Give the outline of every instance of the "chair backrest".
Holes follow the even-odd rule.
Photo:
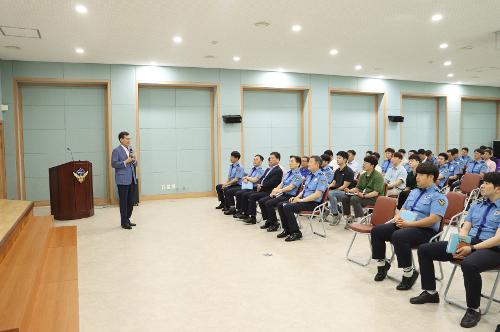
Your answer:
[[[474,189],[478,188],[481,180],[481,176],[479,174],[467,173],[462,176],[460,186],[460,191],[466,194],[470,194]]]
[[[383,224],[390,220],[394,217],[397,203],[396,199],[385,196],[379,196],[376,201],[374,206],[373,211],[371,218],[371,224],[375,226],[376,225]]]
[[[450,219],[457,214],[463,211],[464,209],[465,202],[466,198],[466,195],[462,193],[456,192],[449,192],[446,196],[448,201],[448,205],[443,219],[448,220]]]
[[[321,204],[326,202],[328,199],[329,190],[331,189],[327,188],[323,194],[321,202]]]

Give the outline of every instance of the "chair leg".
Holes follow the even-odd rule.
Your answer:
[[[442,262],[438,261],[439,271],[439,277],[434,278],[438,281],[442,281],[444,278],[444,274],[443,269]]]
[[[314,234],[324,238],[326,238],[326,230],[324,225],[325,221],[324,214],[325,207],[323,207],[320,211],[318,219],[319,220],[318,223],[320,223],[322,227],[323,231],[323,233],[319,233],[313,230],[312,223],[312,218],[310,222],[311,226],[311,230],[313,233]]]
[[[367,262],[365,263],[354,259],[350,257],[349,256],[350,252],[353,246],[353,244],[358,234],[357,232],[354,232],[354,234],[350,244],[347,251],[346,255],[346,259],[352,262],[361,266],[365,267],[370,263],[371,259],[371,252],[370,250],[370,255]],[[369,240],[369,237],[368,238]]]
[[[449,289],[450,287],[456,271],[458,267],[458,266],[456,263],[454,266],[448,282],[447,286],[445,290],[444,297],[445,302],[446,302],[452,305],[456,306],[465,310],[467,309],[467,307],[461,304],[450,299],[448,296]]]
[[[488,300],[486,307],[484,312],[481,313],[484,315],[486,315],[489,311],[492,301],[494,301],[498,303],[500,303],[500,301],[494,298],[495,292],[496,294],[496,289],[498,285],[500,277],[500,271],[498,271],[497,274],[495,281],[492,288],[491,292],[489,296],[484,296],[486,295],[481,294],[481,296],[487,298]]]

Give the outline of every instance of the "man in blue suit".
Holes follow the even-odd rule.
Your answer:
[[[112,151],[111,165],[115,170],[115,179],[118,189],[121,220],[121,227],[125,229],[132,229],[132,227],[137,225],[129,221],[132,214],[134,198],[135,188],[137,184],[135,169],[137,162],[130,146],[130,137],[129,132],[121,131],[118,136],[120,143],[121,144]]]

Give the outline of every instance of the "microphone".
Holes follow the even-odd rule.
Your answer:
[[[72,160],[74,163],[74,158],[72,150],[68,147],[67,148],[67,152],[68,150],[71,154]]]
[[[132,158],[133,156],[133,150],[132,146],[130,146],[128,147],[129,151],[129,154]]]

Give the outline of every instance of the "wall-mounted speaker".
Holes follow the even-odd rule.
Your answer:
[[[241,115],[223,115],[222,118],[224,123],[240,123],[242,122],[242,118]]]
[[[494,157],[499,158],[500,158],[500,140],[494,140],[493,143],[493,153]]]
[[[389,115],[388,118],[390,122],[404,122],[404,117],[402,116],[395,116]]]

